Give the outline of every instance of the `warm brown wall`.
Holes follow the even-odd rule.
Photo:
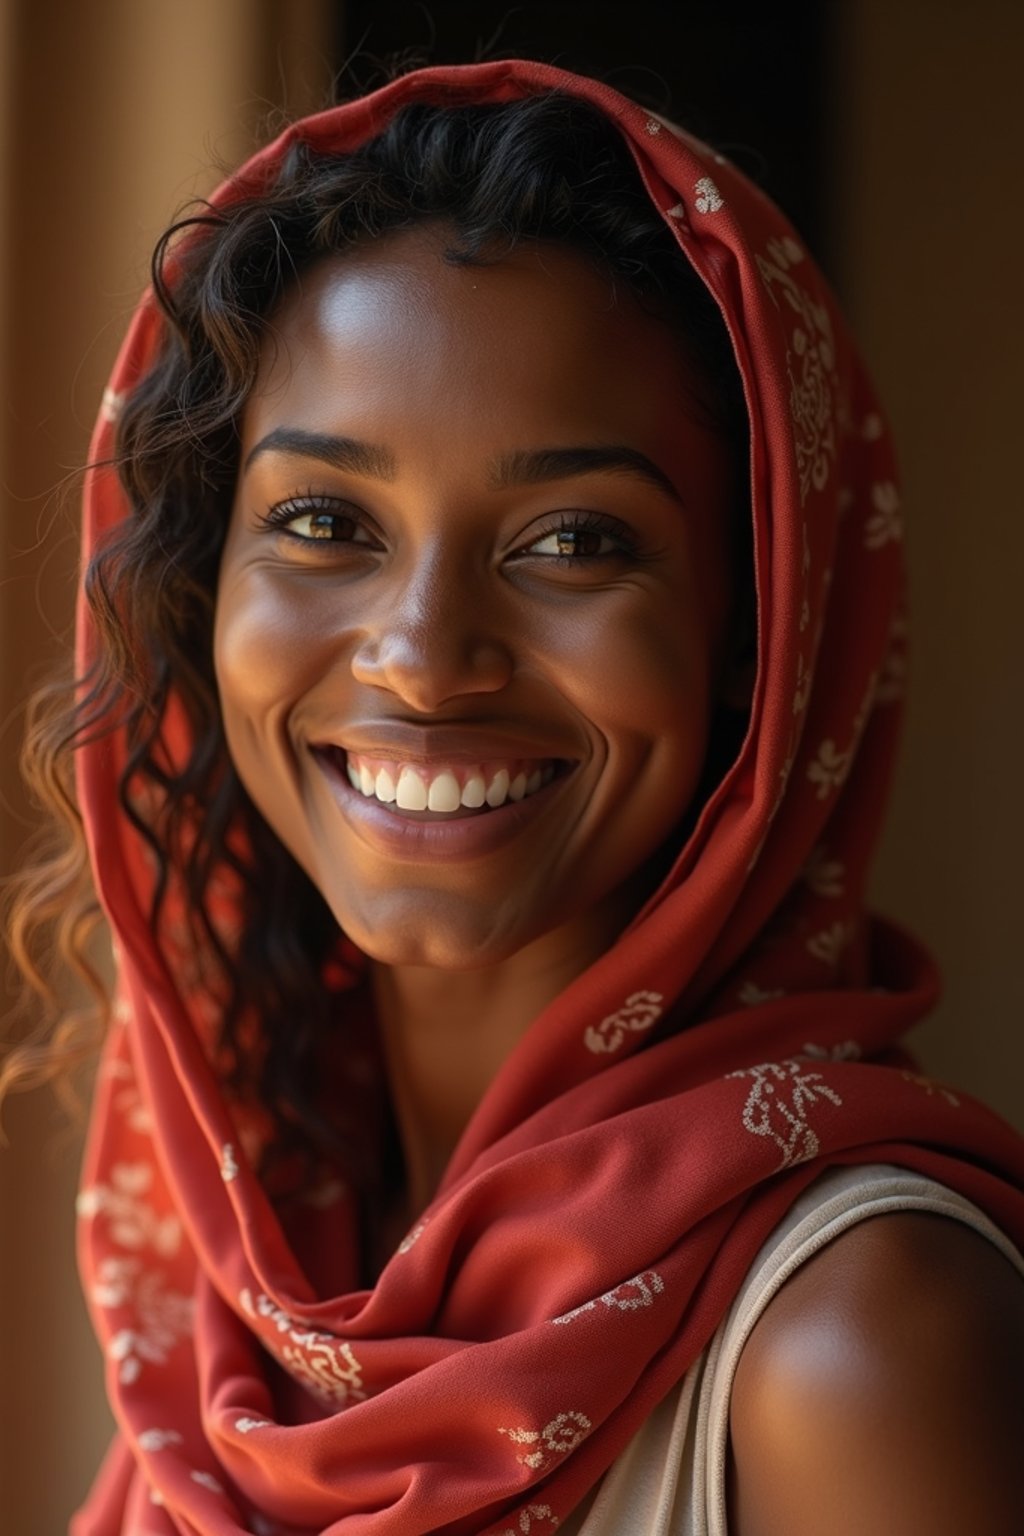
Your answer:
[[[25,808],[15,769],[19,706],[32,673],[54,648],[49,629],[67,635],[76,551],[74,490],[63,508],[53,489],[67,470],[81,464],[100,392],[157,233],[185,198],[212,186],[211,161],[234,162],[252,145],[264,115],[281,102],[300,112],[325,100],[331,77],[329,0],[87,0],[0,0],[0,232],[0,450],[0,722],[10,722],[0,741],[0,868],[12,868],[23,836]],[[111,1429],[101,1390],[99,1361],[79,1296],[72,1251],[77,1142],[54,1142],[61,1125],[46,1095],[12,1101],[4,1120],[12,1145],[0,1155],[0,1340],[0,1530],[13,1536],[57,1536],[94,1471]]]
[[[1013,0],[853,0],[838,9],[841,91],[835,105],[842,148],[836,168],[837,250],[846,302],[891,413],[904,471],[916,641],[909,726],[876,888],[878,902],[926,935],[945,968],[946,994],[940,1011],[916,1036],[930,1070],[975,1091],[1024,1128],[1024,895],[1024,814],[1019,787],[1024,756],[1024,497],[1020,486],[1024,294],[1019,268],[1024,240],[1022,77],[1024,70],[1024,8]]]

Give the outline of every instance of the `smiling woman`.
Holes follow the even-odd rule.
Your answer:
[[[240,427],[243,462],[220,569],[213,653],[229,751],[248,793],[363,953],[391,966],[542,968],[558,991],[602,952],[651,890],[647,866],[687,813],[705,760],[731,609],[729,504],[733,469],[721,432],[690,404],[683,348],[675,332],[572,251],[531,241],[486,266],[444,260],[455,230],[430,225],[324,260],[283,304]],[[511,999],[510,977],[487,985]]]
[[[519,1536],[557,1528],[587,1536],[1015,1530],[1024,1361],[1024,1148],[984,1107],[920,1076],[895,1042],[935,997],[932,962],[907,933],[865,912],[863,891],[896,741],[906,628],[898,501],[885,425],[839,313],[793,230],[719,155],[604,86],[541,65],[509,62],[414,72],[373,95],[295,125],[166,238],[107,396],[87,487],[77,692],[34,728],[35,777],[54,804],[73,761],[92,878],[115,937],[119,973],[80,1201],[83,1270],[122,1431],[74,1532]],[[20,952],[59,890],[72,957],[91,897],[76,823],[69,856],[26,880]]]

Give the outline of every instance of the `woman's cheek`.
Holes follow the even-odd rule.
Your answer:
[[[215,667],[223,708],[256,709],[282,704],[306,686],[315,672],[317,653],[317,618],[314,606],[267,574],[251,571],[223,576],[218,594],[214,641]]]
[[[562,677],[577,709],[601,728],[637,731],[648,736],[652,730],[678,731],[681,714],[696,710],[698,718],[708,702],[708,640],[701,625],[690,619],[678,601],[660,601],[644,592],[629,595],[635,599],[594,613],[594,623],[578,627],[573,644],[563,651]]]

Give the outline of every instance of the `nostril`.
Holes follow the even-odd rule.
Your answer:
[[[428,626],[425,622],[391,630],[375,639],[368,635],[353,654],[351,664],[352,676],[361,683],[387,689],[419,713],[431,713],[451,699],[479,693],[495,693],[508,685],[515,670],[510,650],[495,638],[465,636],[455,625],[447,626],[435,619]]]

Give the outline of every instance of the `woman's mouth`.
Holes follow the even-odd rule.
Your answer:
[[[351,752],[345,754],[344,769],[351,785],[366,798],[372,798],[403,813],[454,816],[497,809],[509,802],[519,802],[535,793],[553,779],[559,766],[557,759],[509,759],[466,764],[427,765]]]
[[[323,744],[313,749],[347,821],[377,852],[417,859],[440,857],[461,859],[483,856],[522,835],[579,764],[556,758],[516,758],[453,762],[411,762]]]

